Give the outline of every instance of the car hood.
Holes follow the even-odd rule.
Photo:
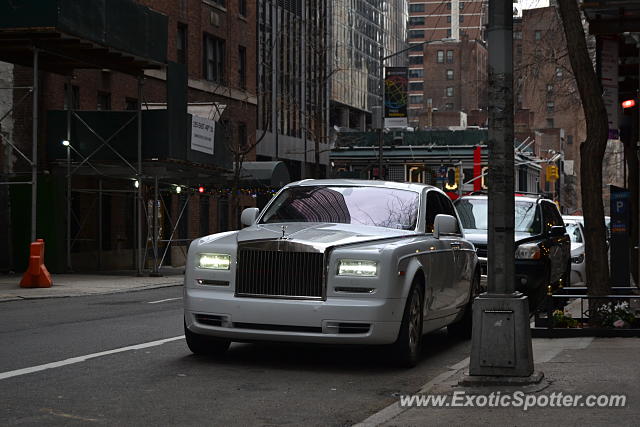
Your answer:
[[[465,230],[465,238],[471,242],[475,245],[487,245],[487,241],[488,235],[486,231],[474,230]],[[530,233],[520,232],[515,232],[514,236],[514,240],[516,243],[533,237]]]

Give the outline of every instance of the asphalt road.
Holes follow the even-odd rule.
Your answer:
[[[396,395],[415,392],[424,384],[469,355],[470,343],[447,336],[445,331],[426,336],[422,360],[418,367],[410,370],[397,369],[387,361],[385,352],[375,348],[269,344],[233,344],[225,360],[219,361],[191,354],[182,338],[148,347],[106,354],[87,359],[69,359],[183,335],[181,286],[154,290],[100,296],[4,302],[0,306],[0,425],[292,425],[350,425],[364,419],[397,400]],[[63,360],[67,362],[36,371],[30,368]],[[7,371],[18,375],[6,378]]]

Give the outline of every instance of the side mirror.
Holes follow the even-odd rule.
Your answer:
[[[259,209],[257,208],[247,208],[242,211],[241,218],[241,223],[244,225],[249,226],[254,224],[259,213]]]
[[[552,226],[549,233],[550,237],[562,237],[565,233],[566,235],[566,230],[564,226]]]
[[[448,235],[457,233],[457,222],[456,218],[450,215],[438,214],[435,219],[434,226],[434,237],[439,238],[444,235]]]

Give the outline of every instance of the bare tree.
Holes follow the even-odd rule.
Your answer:
[[[608,138],[608,125],[607,114],[601,93],[601,88],[588,52],[585,34],[577,0],[558,0],[559,9],[563,24],[571,66],[575,76],[585,116],[587,129],[586,139],[580,144],[581,174],[581,191],[585,224],[587,282],[588,294],[596,296],[608,295],[610,291],[610,285],[604,217],[602,183],[602,165]]]

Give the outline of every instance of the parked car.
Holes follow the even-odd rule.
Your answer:
[[[536,309],[543,300],[549,285],[553,288],[568,284],[570,277],[570,239],[566,232],[562,218],[557,206],[553,201],[536,197],[516,195],[515,200],[515,289],[528,296],[531,310]],[[488,199],[485,193],[460,197],[455,203],[467,238],[476,246],[483,273],[486,274],[487,259]]]
[[[245,229],[211,235],[195,240],[189,248],[185,277],[184,304],[185,333],[188,346],[195,353],[220,354],[226,351],[231,341],[253,341],[257,340],[343,344],[390,344],[397,362],[406,366],[415,365],[419,354],[423,334],[447,326],[454,333],[470,334],[472,298],[479,293],[478,261],[473,245],[466,240],[453,204],[441,190],[427,185],[376,181],[342,180],[305,180],[285,186],[260,213],[257,208],[244,209],[241,219]]]
[[[583,226],[581,221],[582,217],[568,216],[562,216],[563,220],[571,241],[571,270],[570,285],[586,284],[585,246],[584,233]]]

